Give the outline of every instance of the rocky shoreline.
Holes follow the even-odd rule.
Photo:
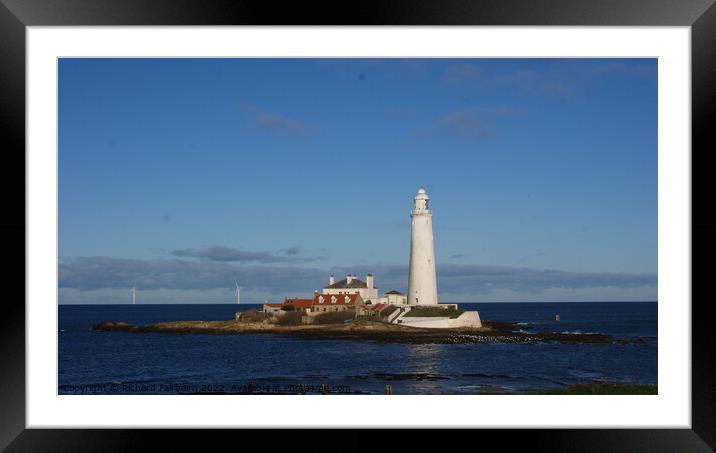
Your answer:
[[[484,321],[482,328],[428,329],[404,326],[373,321],[359,321],[348,324],[284,326],[259,322],[229,321],[186,321],[166,322],[137,326],[122,322],[102,322],[91,326],[93,331],[117,331],[135,333],[202,334],[228,335],[239,334],[275,334],[313,340],[343,340],[372,341],[382,343],[428,344],[510,343],[531,344],[542,342],[554,342],[570,344],[582,344],[645,343],[640,339],[632,340],[620,339],[597,333],[569,333],[545,331],[539,332],[525,332],[519,324],[506,322]]]

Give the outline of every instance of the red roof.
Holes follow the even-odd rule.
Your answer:
[[[374,310],[377,312],[381,312],[384,309],[390,306],[390,305],[381,303],[374,306]]]
[[[282,304],[274,303],[267,303],[263,305],[274,308],[277,308],[282,306]]]
[[[316,305],[323,306],[328,305],[355,305],[360,299],[360,294],[315,294],[311,304]]]
[[[294,299],[285,298],[283,305],[291,305],[295,307],[293,308],[310,308],[312,304],[313,300],[311,299],[304,299],[292,298]]]

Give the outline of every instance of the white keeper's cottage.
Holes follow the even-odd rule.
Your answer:
[[[346,278],[336,282],[334,275],[330,275],[328,285],[322,289],[322,294],[326,295],[359,294],[364,302],[375,302],[378,298],[378,289],[374,285],[374,276],[371,274],[367,274],[366,281],[359,280],[355,274],[348,274]]]

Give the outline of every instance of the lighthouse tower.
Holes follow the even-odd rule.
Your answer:
[[[420,187],[414,198],[414,208],[411,214],[412,223],[411,230],[411,238],[408,291],[408,304],[426,305],[438,303],[433,239],[432,214],[429,208],[429,198],[424,188]]]

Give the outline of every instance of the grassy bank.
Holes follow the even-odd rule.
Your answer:
[[[592,383],[582,383],[573,385],[569,385],[560,390],[545,392],[545,394],[556,395],[658,395],[658,386],[655,384],[632,384],[600,382],[594,382]]]
[[[431,307],[414,307],[410,311],[403,316],[408,317],[445,317],[456,318],[465,312],[463,310],[451,308]]]

